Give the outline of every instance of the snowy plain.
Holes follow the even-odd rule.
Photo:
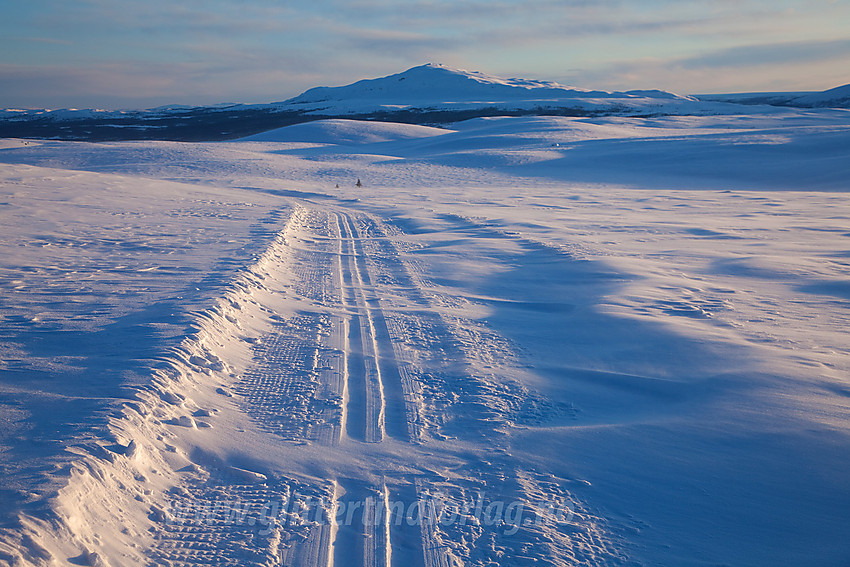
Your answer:
[[[749,114],[650,118],[482,117],[445,128],[340,120],[317,121],[222,143],[0,141],[1,338],[0,419],[0,561],[15,565],[621,565],[842,565],[850,561],[850,353],[846,330],[850,323],[850,111],[741,108]],[[422,501],[440,516],[416,522],[386,513]]]

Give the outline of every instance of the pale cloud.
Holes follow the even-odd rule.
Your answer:
[[[776,43],[760,45],[742,45],[706,53],[680,60],[678,64],[684,67],[695,68],[716,68],[753,67],[753,66],[816,62],[838,59],[846,61],[850,59],[850,38],[840,40],[793,42]]]
[[[82,67],[61,65],[36,67],[0,64],[0,101],[25,100],[26,104],[3,104],[4,107],[64,107],[141,108],[173,103],[192,104],[213,104],[226,101],[239,102],[263,102],[280,101],[295,95],[303,89],[285,90],[290,84],[313,85],[322,80],[323,73],[310,70],[310,65],[281,63],[271,68],[268,62],[259,62],[247,67],[233,64],[213,65],[197,63],[177,63],[169,65],[138,63],[107,63]]]
[[[47,37],[16,37],[11,39],[18,41],[50,44],[63,45],[70,46],[75,44],[71,41]]]
[[[91,105],[127,106],[150,103],[282,100],[315,85],[335,85],[393,73],[429,61],[507,75],[555,80],[593,88],[664,88],[675,90],[771,89],[785,79],[791,88],[811,89],[840,80],[848,53],[850,4],[825,0],[780,0],[771,4],[758,0],[675,1],[671,0],[353,0],[315,0],[309,3],[285,3],[269,0],[184,0],[180,2],[112,0],[33,0],[8,8],[0,25],[0,63],[7,64],[0,76],[0,106],[22,106],[74,96],[76,106],[88,95]]]
[[[598,68],[572,71],[558,80],[581,85],[589,84],[612,90],[631,88],[660,88],[686,94],[718,92],[821,90],[848,83],[850,77],[835,72],[850,56],[850,40],[790,42],[743,46],[718,50],[690,57],[649,58],[623,59]],[[752,88],[753,81],[760,85],[757,89]]]

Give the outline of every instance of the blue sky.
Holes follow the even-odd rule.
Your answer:
[[[0,107],[70,107],[136,108],[175,103],[268,102],[283,100],[314,86],[345,84],[361,78],[378,77],[430,62],[505,76],[552,80],[576,86],[611,90],[658,88],[684,93],[803,90],[821,90],[850,82],[850,0],[709,0],[695,1],[569,0],[482,1],[478,0],[315,0],[307,2],[196,0],[171,1],[87,0],[2,0],[0,23]]]

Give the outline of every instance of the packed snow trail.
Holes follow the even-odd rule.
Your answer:
[[[359,324],[360,329],[349,336],[349,344],[355,343],[358,334],[363,346],[367,408],[366,441],[377,442],[388,436],[401,440],[408,440],[408,424],[400,375],[386,321],[373,285],[371,276],[366,266],[366,257],[363,251],[362,238],[349,214],[336,214],[340,242],[348,245],[347,251],[340,256],[343,276],[342,281],[345,288],[342,295],[347,305],[352,305],[356,310],[351,319]]]
[[[566,493],[519,465],[502,449],[487,447],[489,465],[482,467],[482,450],[456,452],[440,424],[461,418],[470,436],[491,436],[502,423],[492,419],[499,407],[515,405],[518,393],[505,391],[510,397],[485,409],[483,395],[492,402],[500,391],[475,376],[444,378],[427,385],[427,379],[465,366],[462,362],[441,360],[446,348],[462,360],[464,344],[481,351],[499,352],[505,344],[488,345],[486,335],[477,335],[473,340],[454,338],[451,324],[428,312],[426,296],[416,274],[408,270],[381,220],[351,211],[317,209],[298,205],[279,240],[280,253],[272,256],[283,265],[264,267],[267,272],[294,275],[282,284],[284,296],[301,306],[286,315],[271,313],[272,328],[252,343],[253,360],[233,384],[236,404],[262,430],[287,442],[286,461],[261,474],[209,459],[195,459],[191,469],[171,492],[170,522],[154,527],[156,543],[152,557],[159,563],[174,565],[275,565],[393,567],[446,567],[459,564],[484,565],[518,545],[525,547],[519,563],[541,560],[556,562],[594,550],[583,558],[591,563],[612,556],[595,530],[587,530],[582,547],[571,550],[556,533],[566,525],[553,521],[521,524],[509,529],[501,516],[482,520],[483,509],[498,516],[512,503],[524,505],[528,514],[547,499],[573,512],[578,506]],[[472,472],[452,479],[434,472],[448,460],[457,469]],[[325,446],[334,456],[317,462],[315,448]],[[449,379],[460,387],[456,393],[445,391]],[[318,467],[324,471],[320,477],[304,472]],[[454,514],[454,521],[439,523],[444,514]]]
[[[0,563],[112,565],[305,565],[672,564],[844,564],[848,555],[848,458],[848,293],[847,112],[778,110],[770,114],[633,118],[497,117],[467,121],[448,130],[330,120],[270,133],[262,141],[213,144],[166,143],[99,144],[12,140],[0,142],[2,314],[0,318],[0,473]],[[552,521],[517,523],[515,503]],[[416,521],[419,504],[441,512]]]

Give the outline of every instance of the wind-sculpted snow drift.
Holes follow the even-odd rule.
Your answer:
[[[353,463],[373,453],[364,442],[401,460],[427,439],[446,439],[436,431],[452,415],[464,422],[464,436],[491,438],[504,424],[545,419],[559,410],[515,383],[497,384],[478,376],[421,376],[421,358],[432,359],[434,352],[421,346],[424,341],[447,341],[455,331],[439,318],[384,314],[372,280],[411,287],[400,297],[424,309],[428,306],[389,242],[381,224],[369,217],[344,211],[310,210],[297,205],[283,230],[255,264],[238,277],[216,307],[197,314],[197,329],[162,359],[149,382],[110,416],[107,440],[71,448],[81,457],[70,469],[68,484],[53,499],[54,514],[45,519],[22,518],[18,552],[7,546],[7,559],[34,563],[71,558],[90,564],[327,565],[334,556],[341,565],[362,554],[363,565],[389,565],[399,555],[418,565],[448,565],[484,560],[492,554],[516,553],[514,537],[545,545],[527,556],[554,554],[595,562],[612,556],[600,534],[588,530],[580,551],[547,533],[580,517],[591,527],[594,521],[566,489],[533,471],[524,471],[505,454],[495,460],[500,463],[468,479],[450,481],[431,470],[429,460],[401,464]],[[251,419],[258,435],[289,442],[281,470],[220,438],[220,430]],[[451,360],[431,363],[432,372],[463,366],[464,357],[505,346],[460,338],[451,346]],[[351,451],[353,442],[365,455],[318,457],[312,446]],[[518,484],[507,492],[487,493],[508,472]],[[471,547],[451,549],[441,542],[461,534]],[[451,410],[456,404],[476,406],[490,400],[474,412]],[[324,466],[326,477],[309,474],[314,466]],[[435,387],[448,380],[455,384],[450,390]]]
[[[850,486],[843,471],[848,455],[847,246],[847,116],[841,110],[789,111],[771,115],[649,118],[485,117],[443,128],[337,120],[298,125],[234,143],[82,143],[6,140],[0,147],[3,225],[0,409],[4,512],[0,535],[0,561],[13,565],[352,565],[375,566],[701,564],[841,564],[850,554],[845,542]]]

